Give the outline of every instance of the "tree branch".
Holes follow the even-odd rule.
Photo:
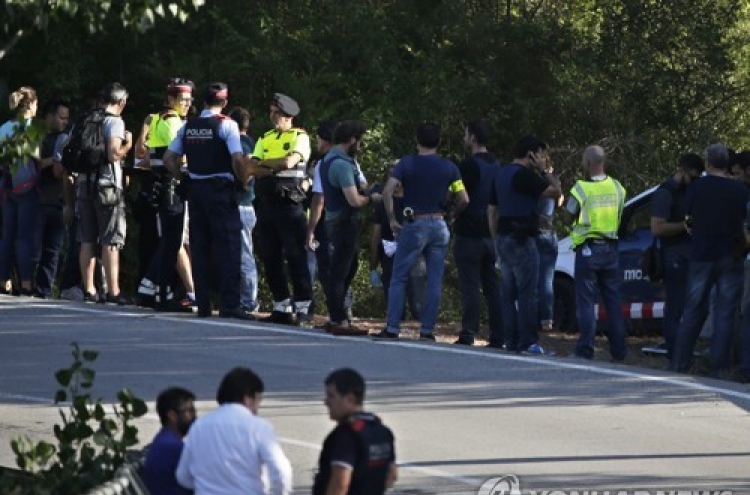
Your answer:
[[[14,35],[11,39],[0,51],[0,62],[4,58],[7,53],[10,52],[15,45],[20,39],[24,35],[25,31],[23,29],[19,29]]]

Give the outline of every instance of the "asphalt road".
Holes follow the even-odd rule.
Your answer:
[[[316,331],[178,315],[161,315],[141,309],[35,300],[0,296],[0,465],[14,465],[9,439],[25,432],[33,437],[49,437],[59,414],[51,401],[55,391],[54,372],[70,363],[70,342],[77,341],[83,348],[100,350],[94,394],[111,401],[120,387],[128,387],[151,404],[160,389],[176,384],[192,389],[199,398],[199,415],[215,407],[214,396],[219,380],[234,365],[252,366],[263,378],[267,389],[261,411],[273,424],[294,467],[296,493],[308,493],[322,439],[332,426],[323,403],[323,378],[337,367],[350,366],[362,371],[368,382],[367,408],[379,414],[396,434],[401,477],[395,492],[417,494],[475,494],[486,479],[514,474],[524,491],[636,491],[706,490],[750,494],[750,387],[618,365],[609,366],[562,358],[520,356],[493,350],[408,341],[378,343],[366,338],[333,337]],[[142,442],[147,443],[159,427],[155,412],[138,421]]]

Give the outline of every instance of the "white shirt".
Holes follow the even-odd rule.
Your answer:
[[[292,491],[292,469],[289,461],[281,449],[272,427],[267,420],[253,415],[244,405],[234,403],[221,406],[216,410],[197,420],[191,427],[176,472],[176,480],[186,488],[194,490],[195,495],[289,495]]]

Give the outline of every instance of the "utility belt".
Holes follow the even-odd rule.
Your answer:
[[[263,200],[268,200],[286,203],[299,204],[303,202],[306,198],[306,178],[284,178],[272,177],[261,179],[256,182],[256,195]]]
[[[607,246],[618,246],[618,239],[598,238],[588,238],[576,247],[576,251],[587,248],[589,250],[593,248]]]
[[[417,220],[431,219],[436,220],[440,220],[444,219],[444,212],[424,213],[415,213],[411,207],[406,207],[403,211],[403,215],[406,222],[411,223]]]
[[[185,201],[187,197],[187,192],[181,185],[183,181],[176,179],[165,167],[157,167],[152,169],[150,180],[143,180],[140,198],[154,208],[158,208],[162,206],[169,207],[174,206]]]
[[[600,238],[589,238],[584,241],[584,244],[587,243],[590,245],[610,245],[614,244],[615,246],[618,242],[618,239]]]

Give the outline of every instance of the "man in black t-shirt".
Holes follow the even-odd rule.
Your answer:
[[[489,126],[481,121],[472,121],[467,123],[464,136],[465,144],[472,155],[461,162],[459,168],[469,199],[469,206],[456,217],[454,224],[455,237],[453,253],[458,273],[462,307],[462,318],[460,334],[454,344],[465,345],[473,345],[475,337],[479,331],[480,315],[480,287],[484,295],[488,311],[489,335],[489,347],[501,348],[503,344],[503,335],[500,290],[500,281],[495,266],[497,260],[496,249],[490,234],[487,210],[492,190],[492,178],[500,167],[498,160],[486,149],[491,132]]]
[[[548,353],[538,344],[538,291],[539,255],[535,239],[539,232],[538,202],[541,197],[558,198],[561,194],[560,182],[547,167],[547,145],[533,136],[526,136],[518,141],[514,148],[514,161],[500,168],[495,175],[488,208],[489,223],[492,235],[496,240],[498,254],[500,258],[502,287],[501,296],[504,319],[505,343],[507,350],[539,355]]]
[[[54,172],[55,150],[65,142],[67,135],[64,131],[68,125],[69,117],[69,104],[61,100],[53,100],[46,105],[44,111],[44,117],[50,131],[45,137],[40,147],[39,173],[37,188],[39,192],[40,220],[37,224],[37,239],[39,243],[34,257],[38,262],[36,276],[36,295],[43,298],[51,298],[57,272],[59,256],[64,243],[65,231],[65,225],[63,213],[63,186],[61,177]]]
[[[321,453],[312,491],[314,495],[381,495],[396,482],[397,475],[393,433],[374,415],[363,411],[365,384],[361,375],[353,369],[343,368],[332,372],[325,380],[326,394],[325,402],[331,419],[338,422],[337,426],[325,439]]]
[[[674,175],[666,179],[652,195],[651,230],[654,236],[659,238],[664,268],[665,306],[663,328],[664,344],[650,348],[648,352],[661,353],[665,352],[671,357],[678,325],[685,306],[685,288],[687,281],[690,247],[690,237],[687,232],[684,221],[687,207],[686,197],[688,185],[694,180],[700,177],[704,168],[702,158],[693,152],[680,156],[678,169]]]
[[[685,309],[676,338],[674,350],[670,365],[673,371],[686,372],[691,368],[695,343],[708,314],[711,288],[717,287],[713,311],[713,335],[711,341],[710,357],[712,372],[719,375],[728,371],[731,364],[730,354],[734,324],[740,303],[743,285],[743,254],[747,229],[745,225],[748,191],[745,185],[727,176],[729,157],[726,147],[716,143],[706,150],[706,175],[695,181],[689,188],[687,194],[686,228],[691,237],[690,266],[687,280]]]

